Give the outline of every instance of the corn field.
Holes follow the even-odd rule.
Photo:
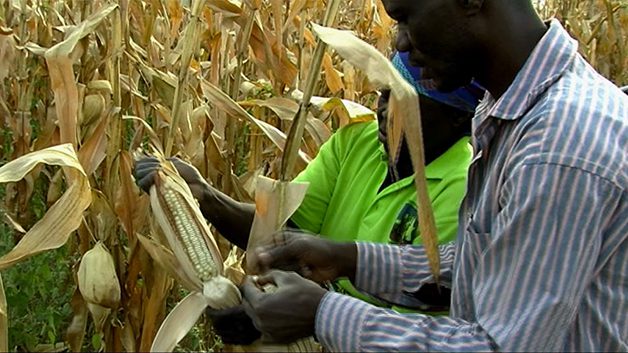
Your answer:
[[[150,257],[139,238],[153,234],[148,195],[139,191],[131,174],[136,153],[152,153],[154,149],[189,161],[218,189],[240,201],[254,202],[256,176],[264,175],[279,180],[286,139],[313,68],[318,79],[310,90],[314,95],[305,123],[305,131],[294,170],[289,170],[289,179],[301,170],[336,129],[352,122],[372,119],[379,92],[366,76],[331,50],[324,52],[320,66],[314,65],[316,42],[310,23],[323,23],[329,2],[314,0],[92,0],[0,0],[0,120],[3,124],[0,140],[0,165],[59,144],[71,144],[81,165],[51,163],[34,165],[19,181],[2,184],[0,247],[4,256],[59,202],[85,179],[84,211],[51,229],[65,229],[76,223],[68,238],[59,232],[41,232],[53,246],[33,245],[34,250],[10,261],[0,261],[6,297],[0,295],[0,329],[6,329],[0,349],[15,351],[148,351],[167,312],[187,292]],[[628,4],[621,0],[537,0],[538,12],[545,18],[558,17],[579,41],[582,54],[606,77],[618,85],[628,85]],[[379,0],[344,0],[331,27],[350,29],[385,55],[391,53],[395,27]],[[119,299],[97,311],[77,288],[82,255],[99,246],[111,254]],[[207,322],[199,323],[177,348],[183,350],[223,350]],[[241,262],[242,253],[220,237],[217,244],[223,257]]]

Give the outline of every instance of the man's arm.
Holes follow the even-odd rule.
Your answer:
[[[413,294],[418,292],[422,285],[429,283],[435,283],[430,270],[425,248],[421,245],[415,246],[399,246],[383,244],[365,243],[357,243],[357,260],[355,282],[356,288],[392,303],[412,308],[423,303],[416,300]],[[455,250],[455,243],[439,245],[440,263],[440,285],[451,288],[451,276]]]
[[[423,350],[464,351],[494,350],[513,351],[551,351],[563,349],[568,330],[572,328],[585,292],[595,271],[602,242],[602,231],[621,201],[621,191],[609,182],[584,171],[561,165],[526,165],[513,173],[504,186],[503,202],[504,206],[480,250],[470,248],[458,254],[460,264],[456,271],[456,285],[469,286],[453,290],[463,290],[469,294],[461,299],[459,310],[465,310],[465,319],[396,314],[335,293],[326,293],[317,309],[316,336],[328,349],[345,351],[398,350],[416,351]],[[403,258],[413,258],[391,249],[365,249],[361,246],[358,257],[357,282],[374,291],[380,286],[386,291],[398,291],[420,281],[405,282],[405,278],[412,278],[415,266],[421,276],[425,274],[420,256],[415,264]],[[364,271],[369,260],[375,271]],[[564,185],[571,185],[574,191],[564,190]],[[464,243],[474,241],[465,235]],[[395,279],[388,280],[385,273],[391,274]],[[408,267],[403,269],[400,263],[405,263]],[[394,281],[401,281],[401,285],[395,285]]]
[[[379,308],[354,298],[331,292],[324,295],[320,303],[317,311],[315,328],[316,336],[321,344],[330,351],[361,352],[374,351],[467,351],[471,352],[484,351],[496,351],[496,345],[486,331],[478,324],[474,324],[444,316],[436,317],[420,314],[400,314],[392,310]]]
[[[249,235],[255,213],[255,204],[251,204],[237,201],[227,195],[208,185],[202,193],[202,195],[199,199],[199,204],[201,211],[206,219],[224,236],[230,241],[242,249],[247,249]]]

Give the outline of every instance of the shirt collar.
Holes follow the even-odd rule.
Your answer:
[[[460,164],[469,164],[470,155],[472,155],[472,148],[469,142],[469,137],[464,137],[459,140],[445,152],[428,164],[425,169],[426,179],[443,179],[454,170],[460,169]]]
[[[460,164],[469,162],[470,155],[472,155],[472,148],[469,142],[469,137],[465,136],[459,140],[445,152],[438,157],[426,166],[425,169],[426,179],[443,179],[454,170],[459,168]],[[386,153],[382,143],[379,148],[379,149],[382,154],[382,160],[387,164]],[[400,182],[410,182],[414,180],[414,174],[400,180]]]
[[[548,30],[531,53],[526,62],[504,94],[496,102],[487,90],[482,104],[478,108],[476,116],[482,112],[486,115],[506,120],[515,120],[522,116],[553,83],[571,66],[577,55],[578,44],[576,40],[570,37],[558,20],[551,19]]]

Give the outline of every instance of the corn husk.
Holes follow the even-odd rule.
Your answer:
[[[94,247],[83,255],[78,271],[78,287],[85,300],[89,303],[99,305],[106,308],[116,308],[119,303],[121,295],[119,280],[116,273],[115,264],[113,258],[102,242],[98,242]]]
[[[172,351],[178,343],[194,325],[207,306],[216,309],[223,309],[239,305],[242,299],[238,287],[224,276],[223,261],[215,240],[188,186],[171,163],[161,158],[161,168],[155,176],[156,180],[150,191],[151,208],[162,234],[159,238],[165,242],[160,244],[158,239],[139,238],[143,245],[159,264],[167,268],[168,272],[173,273],[191,293],[170,312],[158,331],[150,350],[155,352]],[[185,213],[184,222],[193,223],[198,232],[193,234],[203,241],[201,242],[208,257],[205,264],[213,267],[211,278],[204,278],[207,274],[198,270],[197,262],[204,259],[192,256],[184,237],[181,223],[177,223],[177,212]],[[178,204],[172,204],[173,199],[164,195],[176,192]]]

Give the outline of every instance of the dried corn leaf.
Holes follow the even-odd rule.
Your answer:
[[[334,67],[331,56],[327,53],[325,53],[323,59],[323,65],[325,76],[326,83],[333,95],[340,91],[344,89],[344,85],[342,79],[337,71]]]
[[[143,324],[141,329],[142,335],[139,350],[139,352],[148,352],[156,336],[158,330],[158,326],[162,319],[164,314],[165,305],[164,304],[169,294],[173,284],[172,279],[163,271],[155,271],[152,275],[153,279],[153,285],[148,291],[150,295],[148,298],[146,305],[146,310],[144,310]]]
[[[119,157],[120,158],[119,171],[120,188],[116,194],[115,206],[115,211],[125,232],[129,236],[135,234],[135,224],[139,210],[138,207],[142,206],[140,199],[140,192],[132,177],[132,158],[128,151],[122,151]]]
[[[239,17],[242,12],[242,8],[237,4],[233,1],[229,0],[208,0],[208,6],[214,10],[221,13],[227,17]]]
[[[76,145],[76,129],[78,120],[79,98],[73,67],[73,53],[80,39],[93,32],[96,27],[118,6],[114,4],[102,8],[77,26],[65,40],[55,45],[46,51],[45,55],[55,99],[55,106],[57,113],[62,144],[68,142]]]
[[[130,120],[134,121],[139,122],[146,131],[151,144],[153,146],[159,151],[163,151],[163,147],[160,139],[157,134],[149,124],[145,120],[136,116],[124,115],[122,117],[123,120]]]
[[[182,108],[188,84],[188,77],[191,61],[194,54],[197,50],[200,27],[199,19],[205,0],[195,0],[193,3],[191,18],[185,29],[181,42],[183,43],[183,48],[180,61],[180,66],[178,76],[178,82],[176,86],[172,103],[172,122],[169,127],[169,132],[167,137],[165,154],[170,157],[176,134],[179,127],[178,122],[182,113]]]
[[[352,101],[335,97],[330,98],[315,96],[311,98],[311,103],[320,109],[327,111],[334,111],[339,117],[341,122],[340,126],[359,122],[372,121],[376,119],[376,113],[364,106]]]
[[[282,97],[273,97],[266,100],[249,100],[238,103],[243,107],[258,106],[267,108],[273,111],[280,119],[285,120],[292,121],[299,109],[299,104],[293,100]],[[312,114],[308,114],[305,129],[316,142],[318,146],[319,146],[331,137],[331,130],[319,119],[315,118]]]
[[[358,38],[349,31],[343,31],[313,24],[313,29],[320,39],[338,52],[346,60],[365,72],[369,79],[373,82],[391,89],[390,110],[388,122],[393,125],[392,134],[389,128],[388,139],[392,139],[390,151],[398,151],[401,141],[401,129],[406,136],[415,173],[415,183],[417,191],[417,199],[420,233],[428,258],[432,273],[438,282],[440,266],[435,223],[425,177],[424,155],[420,112],[416,90],[406,81],[393,66],[389,60],[373,47]]]
[[[10,213],[3,212],[4,217],[7,224],[11,226],[12,228],[18,232],[23,234],[26,233],[26,230],[16,221],[8,214]]]
[[[297,112],[299,108],[299,104],[293,100],[288,98],[282,97],[273,97],[264,100],[254,99],[238,102],[239,105],[246,108],[253,106],[258,106],[267,108],[273,111],[280,119],[285,120],[292,120]]]
[[[66,171],[66,176],[73,181],[65,193],[24,236],[16,246],[7,254],[0,258],[0,269],[6,268],[35,254],[51,249],[55,249],[65,244],[70,234],[80,226],[83,213],[91,203],[90,187],[84,171],[71,144],[63,144],[27,154],[0,167],[0,183],[19,181],[40,163],[55,165],[72,168]]]
[[[11,65],[16,55],[16,44],[12,32],[7,33],[0,33],[0,62],[5,63],[2,65],[0,65],[0,87],[2,87],[2,84],[5,78],[8,76]]]
[[[268,31],[265,31],[259,21],[254,22],[249,42],[259,65],[267,72],[271,71],[278,81],[283,84],[288,86],[293,85],[295,79],[297,75],[297,68],[295,63],[290,59],[290,55],[287,55],[286,49],[282,46],[280,51],[277,38]]]
[[[107,319],[111,313],[111,309],[95,304],[87,302],[87,307],[92,317],[94,324],[94,328],[96,332],[102,333]]]
[[[281,130],[270,124],[255,118],[238,104],[219,88],[204,80],[201,84],[203,93],[208,100],[208,101],[217,106],[231,116],[245,120],[257,126],[275,145],[279,150],[283,151],[286,140],[286,136]],[[310,159],[303,151],[299,150],[299,156],[305,163],[309,163]]]
[[[70,304],[74,314],[70,323],[66,331],[66,342],[68,342],[69,347],[72,352],[77,352],[81,351],[86,330],[87,325],[88,311],[87,305],[78,288],[75,288]]]
[[[105,158],[106,157],[107,137],[106,133],[109,122],[109,118],[100,119],[100,121],[97,126],[89,137],[83,143],[78,152],[78,157],[87,175],[90,175],[95,172]]]

